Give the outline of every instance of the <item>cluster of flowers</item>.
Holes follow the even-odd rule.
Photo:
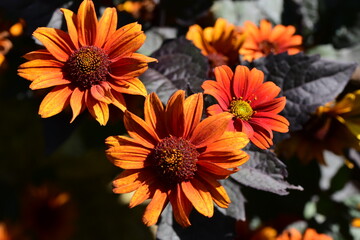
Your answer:
[[[34,90],[53,87],[40,104],[39,113],[44,118],[54,116],[70,106],[73,114],[71,123],[86,109],[102,125],[106,125],[109,119],[109,104],[113,104],[125,113],[123,121],[129,136],[110,136],[105,141],[107,147],[106,154],[113,164],[125,170],[113,181],[114,193],[123,193],[134,192],[130,202],[130,207],[136,206],[151,198],[143,216],[143,222],[150,227],[157,222],[162,211],[170,202],[176,221],[183,226],[191,226],[189,215],[193,208],[206,217],[212,217],[214,212],[214,203],[226,209],[231,201],[220,181],[239,171],[239,167],[249,160],[249,155],[242,149],[250,142],[261,149],[269,149],[273,144],[273,132],[285,133],[289,131],[289,120],[278,114],[285,108],[286,97],[278,97],[282,89],[271,82],[264,82],[264,73],[256,68],[250,69],[239,64],[239,55],[243,60],[250,61],[267,55],[285,52],[292,55],[301,51],[302,37],[295,34],[295,27],[279,25],[272,28],[270,21],[262,20],[259,27],[250,22],[245,22],[243,27],[237,27],[220,18],[216,21],[215,26],[203,29],[197,25],[191,26],[186,36],[209,60],[213,68],[212,72],[215,79],[204,81],[202,85],[203,93],[196,93],[186,97],[183,90],[176,91],[164,106],[156,93],[147,94],[147,90],[138,77],[148,69],[148,64],[158,60],[135,52],[144,44],[146,35],[141,31],[141,24],[132,23],[117,29],[117,13],[115,8],[107,8],[98,21],[92,0],[83,0],[77,14],[67,9],[62,9],[67,25],[68,33],[58,29],[40,27],[32,34],[47,48],[28,53],[24,56],[28,61],[19,66],[18,75],[31,81],[30,88]],[[130,111],[127,105],[123,94],[144,96],[144,120]],[[206,109],[207,117],[203,118],[204,94],[211,95],[218,102]],[[335,112],[337,108],[328,107],[321,112]]]

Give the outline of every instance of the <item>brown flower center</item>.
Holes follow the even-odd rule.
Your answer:
[[[194,145],[187,140],[171,136],[163,139],[157,145],[154,149],[153,153],[153,157],[154,163],[158,172],[163,179],[169,184],[179,183],[193,178],[197,169],[196,163],[199,153],[196,149]]]
[[[259,43],[259,48],[263,54],[267,55],[271,53],[276,53],[278,52],[278,48],[276,44],[265,40]]]
[[[95,46],[84,46],[72,53],[66,63],[64,67],[64,71],[67,77],[78,87],[83,89],[87,89],[94,85],[95,85],[102,81],[106,81],[106,79],[109,73],[109,69],[110,61],[107,54],[102,49]]]
[[[252,108],[249,103],[250,102],[245,101],[238,99],[240,100],[232,100],[229,107],[229,112],[233,114],[236,118],[239,118],[243,120],[249,120],[252,116],[254,112]]]

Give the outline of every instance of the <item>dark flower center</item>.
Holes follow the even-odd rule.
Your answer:
[[[278,52],[278,48],[276,44],[265,40],[259,43],[259,48],[262,52],[263,53],[266,55],[270,54],[271,53],[276,53]]]
[[[193,178],[197,169],[196,163],[199,153],[196,149],[194,145],[187,140],[171,136],[163,139],[157,145],[154,149],[153,153],[153,157],[154,163],[159,174],[163,178],[166,183],[171,185],[174,184],[189,180]]]
[[[82,89],[89,89],[93,85],[95,85],[102,81],[106,81],[106,79],[109,73],[109,69],[110,61],[107,54],[102,49],[95,46],[84,46],[72,53],[66,63],[64,67],[64,71],[67,77],[71,80],[73,84]]]
[[[233,114],[236,118],[239,118],[243,120],[249,120],[252,116],[254,112],[249,102],[238,99],[239,100],[232,100],[229,107],[229,112]]]

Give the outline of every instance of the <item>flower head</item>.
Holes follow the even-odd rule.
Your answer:
[[[233,65],[239,62],[239,50],[244,40],[244,35],[241,31],[239,27],[229,23],[223,18],[218,18],[215,23],[214,27],[208,27],[203,29],[197,24],[190,26],[190,27],[186,35],[187,39],[192,41],[196,47],[200,49],[202,54],[208,58],[212,66],[214,67],[222,65]]]
[[[278,145],[276,151],[284,157],[289,158],[295,155],[302,163],[306,164],[315,159],[321,164],[326,164],[324,156],[324,150],[328,150],[338,155],[344,155],[344,150],[351,148],[358,150],[360,150],[360,90],[347,94],[340,100],[338,102],[334,101],[319,107],[301,131],[298,131],[291,133],[291,137],[285,140]]]
[[[86,107],[93,117],[103,126],[107,123],[109,116],[108,104],[113,104],[125,111],[125,102],[122,94],[146,95],[146,90],[143,84],[137,77],[147,69],[148,63],[156,60],[134,52],[145,42],[145,36],[138,23],[131,23],[116,30],[117,24],[117,13],[115,8],[107,8],[98,22],[93,2],[89,0],[83,0],[76,14],[67,9],[62,9],[67,25],[68,33],[57,29],[40,27],[32,35],[44,44],[46,49],[31,52],[23,56],[29,61],[21,65],[18,71],[19,75],[31,81],[30,87],[32,90],[54,87],[46,96],[40,105],[39,114],[45,118],[57,114],[70,104],[73,114],[72,122]]]
[[[201,93],[192,95],[185,99],[183,90],[178,90],[169,100],[165,109],[156,94],[152,93],[145,98],[145,121],[126,110],[124,117],[124,124],[131,138],[123,136],[113,136],[106,139],[106,143],[109,147],[105,153],[115,166],[125,169],[113,183],[115,193],[125,193],[135,191],[130,203],[130,207],[134,207],[147,199],[152,199],[145,211],[142,221],[149,226],[155,224],[164,207],[170,202],[177,222],[184,226],[190,226],[189,215],[193,207],[202,214],[208,217],[213,215],[213,201],[220,207],[226,208],[230,202],[229,198],[225,190],[218,181],[227,177],[239,169],[236,168],[248,160],[248,155],[240,149],[249,142],[244,133],[235,132],[225,132],[230,116],[226,114],[221,114],[201,120],[203,105],[203,97]]]
[[[259,27],[247,20],[244,24],[244,31],[246,35],[245,41],[240,50],[240,54],[243,55],[244,60],[252,61],[258,58],[269,55],[271,53],[276,54],[281,53],[287,51],[289,55],[295,54],[301,51],[302,37],[299,35],[294,35],[296,29],[292,26],[276,25],[273,29],[270,22],[266,20],[261,20]]]
[[[234,131],[240,131],[246,133],[251,141],[253,143],[260,148],[264,149],[268,148],[272,145],[273,131],[282,132],[287,132],[289,124],[288,120],[282,116],[277,114],[284,109],[286,102],[285,97],[276,98],[281,89],[272,82],[267,82],[263,83],[264,77],[263,72],[255,68],[250,71],[246,66],[237,66],[234,74],[229,67],[224,65],[214,69],[216,81],[210,80],[205,81],[202,86],[205,94],[211,95],[216,99],[218,103],[207,108],[208,115],[215,115],[224,112],[226,112],[232,116],[232,120],[229,123],[228,130]]]

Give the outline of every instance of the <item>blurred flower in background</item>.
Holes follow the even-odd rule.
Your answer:
[[[245,35],[243,33],[241,28],[230,23],[226,19],[218,18],[215,23],[214,27],[207,27],[203,29],[197,24],[190,26],[186,36],[187,39],[192,41],[196,47],[200,49],[202,54],[208,58],[212,67],[215,67],[223,65],[228,65],[232,66],[239,63],[239,50],[243,43]]]
[[[266,20],[261,20],[259,27],[250,21],[245,21],[243,30],[245,35],[245,41],[240,50],[240,54],[241,54],[244,60],[251,61],[269,55],[270,53],[275,54],[286,52],[291,55],[297,53],[301,51],[302,37],[299,35],[294,35],[296,30],[294,26],[285,26],[281,24],[277,25],[273,28],[271,23]]]
[[[324,157],[324,150],[328,150],[338,155],[344,155],[346,149],[352,148],[360,151],[360,91],[358,90],[347,94],[341,100],[328,103],[326,105],[318,107],[315,113],[302,130],[291,133],[292,137],[279,143],[277,150],[278,154],[287,158],[294,156],[298,157],[300,161],[306,164],[315,159],[322,164],[326,164]]]

